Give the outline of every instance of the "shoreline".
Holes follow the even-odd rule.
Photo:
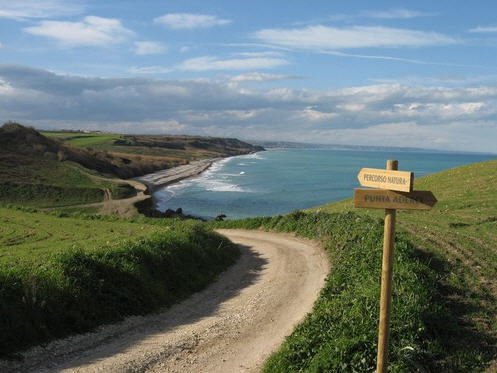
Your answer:
[[[195,161],[185,165],[178,166],[137,177],[133,179],[146,185],[148,189],[148,193],[151,195],[160,188],[179,182],[185,179],[200,175],[202,173],[212,166],[216,162],[230,157],[223,158],[219,157],[220,158],[213,158]]]
[[[154,195],[158,189],[180,182],[180,181],[198,176],[209,169],[214,163],[222,161],[234,157],[257,153],[258,152],[249,152],[251,153],[233,155],[224,157],[219,157],[199,160],[191,162],[185,165],[178,166],[133,178],[132,180],[136,181],[145,185],[146,189],[145,194],[149,195],[148,204],[142,207],[143,211],[138,210],[142,214],[148,216],[163,217],[163,214],[182,214],[184,213],[167,209],[164,213],[158,209],[157,200]],[[193,215],[189,217],[204,219]]]

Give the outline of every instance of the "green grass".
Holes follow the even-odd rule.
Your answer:
[[[449,284],[459,290],[458,300],[463,306],[472,311],[464,314],[463,321],[474,325],[474,328],[497,336],[497,192],[497,159],[455,168],[416,179],[414,185],[415,190],[432,190],[439,202],[430,212],[398,211],[398,231],[406,233],[412,243],[426,252],[449,262],[453,267],[452,274],[449,280]],[[318,207],[311,211],[341,212],[354,210],[358,213],[373,216],[381,216],[383,210],[361,209],[354,209],[351,199],[337,203]],[[488,371],[497,371],[497,356]]]
[[[232,263],[238,255],[238,250],[223,237],[205,230],[200,223],[192,221],[138,219],[134,221],[101,216],[68,217],[56,212],[51,215],[42,213],[0,208],[0,300],[0,355],[6,356],[28,347],[70,334],[84,332],[104,323],[115,322],[129,315],[143,314],[174,303],[201,289]]]
[[[0,208],[0,263],[13,264],[21,262],[43,262],[52,254],[65,251],[74,248],[96,248],[105,246],[116,247],[131,239],[140,239],[163,230],[161,226],[142,223],[136,223],[125,221],[118,222],[101,220],[97,221],[73,217],[61,218],[53,215],[38,213],[29,213],[21,210]]]
[[[21,155],[17,155],[14,160],[13,155],[3,153],[0,157],[0,202],[37,207],[49,207],[98,202],[103,199],[102,188],[111,186],[111,183],[98,182],[93,180],[83,171],[81,166],[69,161],[60,162],[49,157],[42,157],[38,159]]]
[[[118,134],[94,133],[87,134],[81,133],[55,132],[41,132],[44,136],[58,138],[64,141],[65,144],[76,147],[91,148],[97,150],[107,151],[115,153],[171,158],[172,165],[178,165],[184,163],[184,161],[191,161],[206,158],[206,154],[191,150],[189,151],[174,149],[170,149],[158,147],[121,145],[114,143],[123,136]],[[219,156],[219,154],[209,154],[213,157]]]
[[[0,186],[0,200],[5,205],[11,204],[23,206],[42,207],[54,207],[99,202],[103,199],[104,195],[103,191],[99,188],[62,187],[52,185],[42,184],[1,183]]]
[[[61,214],[59,215],[66,214],[75,217],[79,217],[87,215],[95,215],[99,214],[100,208],[96,206],[76,207],[68,206],[70,207],[61,207],[56,209],[56,211]]]
[[[121,135],[117,134],[97,133],[87,133],[89,134],[81,133],[59,132],[41,131],[42,134],[47,137],[53,137],[61,139],[66,143],[72,146],[80,147],[105,148],[111,147],[116,139],[119,139]]]
[[[352,212],[331,214],[321,212],[309,213],[296,212],[288,215],[269,218],[259,218],[208,224],[228,228],[260,228],[277,231],[294,232],[300,236],[321,240],[329,253],[332,269],[313,311],[287,339],[279,351],[272,355],[266,363],[264,372],[373,372],[375,368],[381,270],[381,260],[383,225],[381,219],[358,215]],[[434,371],[453,372],[481,371],[495,354],[495,338],[484,330],[480,330],[466,317],[473,311],[460,301],[465,291],[451,285],[454,264],[418,249],[405,233],[397,235],[395,253],[393,306],[392,315],[389,371],[396,372]]]
[[[0,181],[5,182],[15,180],[20,183],[41,183],[62,186],[66,186],[93,187],[94,185],[90,178],[80,171],[73,162],[60,162],[56,160],[48,158],[33,159],[29,157],[21,157],[22,162],[17,158],[12,160],[13,156],[8,155],[0,159]]]
[[[91,133],[87,134],[83,133],[55,132],[43,131],[41,132],[44,136],[58,138],[63,140],[65,144],[77,147],[92,148],[98,150],[104,150],[117,153],[145,155],[160,157],[170,157],[174,159],[180,160],[184,159],[189,161],[204,158],[206,156],[193,151],[187,152],[183,150],[170,149],[157,147],[137,146],[126,146],[115,144],[115,141],[123,137],[119,134],[95,133]]]
[[[34,207],[56,207],[92,203],[102,201],[104,196],[103,188],[110,190],[113,199],[127,198],[137,192],[126,185],[121,185],[111,180],[100,177],[96,171],[89,170],[78,164],[70,161],[61,162],[50,158],[35,159],[18,155],[15,160],[9,155],[0,155],[0,201],[4,204],[11,204]],[[89,176],[96,175],[95,179]]]

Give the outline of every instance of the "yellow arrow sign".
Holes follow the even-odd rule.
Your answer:
[[[364,208],[401,209],[429,210],[436,204],[437,200],[431,191],[426,191],[398,192],[389,190],[373,189],[354,189],[354,203],[355,207]]]
[[[362,168],[357,177],[361,186],[400,191],[411,192],[413,188],[413,184],[414,176],[413,172],[405,171],[388,170],[382,169]]]

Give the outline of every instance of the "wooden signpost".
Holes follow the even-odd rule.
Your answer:
[[[434,195],[428,191],[413,191],[413,182],[414,176],[412,172],[398,171],[398,160],[387,160],[387,170],[363,168],[357,176],[361,186],[381,188],[379,189],[354,189],[354,206],[360,208],[385,208],[385,213],[381,287],[377,363],[377,373],[385,373],[387,369],[387,359],[391,303],[393,264],[393,253],[395,234],[396,209],[405,209],[428,210],[434,206],[437,201]]]
[[[362,186],[376,188],[408,192],[412,192],[414,176],[412,172],[391,170],[364,168],[358,173],[358,180]]]
[[[355,207],[366,208],[377,208],[400,209],[430,210],[435,204],[437,200],[431,192],[427,191],[399,192],[388,190],[362,189],[355,189],[354,194]]]

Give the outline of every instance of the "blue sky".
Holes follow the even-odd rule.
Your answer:
[[[180,133],[308,142],[374,145],[410,146],[439,149],[496,152],[497,126],[497,4],[493,1],[429,1],[403,2],[401,7],[398,1],[188,1],[126,1],[0,0],[0,120],[14,120],[40,128],[80,128],[133,133]]]

